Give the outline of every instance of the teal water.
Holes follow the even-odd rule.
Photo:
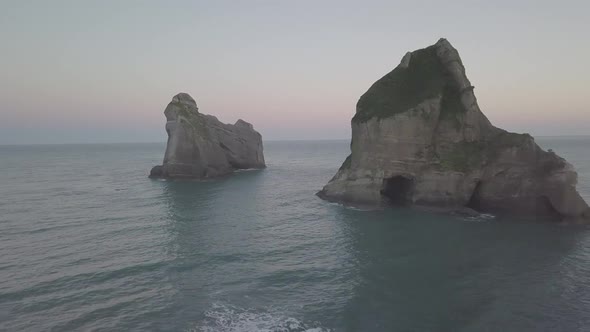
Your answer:
[[[212,182],[180,182],[147,179],[150,167],[161,162],[165,144],[66,145],[44,146],[0,146],[0,330],[5,331],[588,331],[590,327],[590,228],[536,223],[529,220],[508,221],[489,218],[462,219],[407,210],[360,211],[320,200],[314,194],[331,178],[348,153],[348,141],[321,141],[317,142],[266,142],[267,170],[243,172]],[[542,138],[537,141],[567,158],[580,172],[580,191],[590,200],[590,138]]]

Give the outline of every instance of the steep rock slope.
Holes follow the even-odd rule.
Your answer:
[[[373,84],[358,102],[356,113],[351,122],[352,128],[351,153],[336,174],[317,195],[328,200],[360,204],[387,204],[427,206],[448,209],[471,208],[481,212],[547,217],[558,220],[564,219],[588,222],[590,218],[588,206],[576,191],[577,174],[571,165],[552,152],[543,151],[529,134],[516,134],[494,127],[481,111],[474,94],[474,88],[465,75],[465,69],[457,51],[446,39],[440,39],[435,45],[406,54],[395,69]]]

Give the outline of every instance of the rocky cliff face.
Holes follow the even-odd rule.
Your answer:
[[[351,153],[333,178],[318,194],[323,199],[359,204],[384,204],[413,205],[452,209],[467,207],[482,212],[536,216],[590,222],[590,210],[576,190],[577,174],[571,165],[552,152],[543,151],[529,134],[516,134],[494,127],[479,108],[472,86],[465,74],[465,69],[457,51],[447,40],[441,39],[435,45],[406,54],[396,68],[372,85],[358,102],[356,113],[352,120]]]
[[[253,129],[252,125],[242,120],[238,120],[234,125],[221,123],[216,117],[199,113],[196,103],[192,97],[185,93],[178,93],[170,102],[164,112],[167,120],[166,125],[168,140],[163,165],[153,167],[150,173],[150,177],[172,178],[209,178],[228,174],[237,169],[264,168],[265,164],[263,153],[263,148],[261,135]]]

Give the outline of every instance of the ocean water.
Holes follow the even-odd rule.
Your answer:
[[[161,162],[165,144],[57,145],[47,146],[0,146],[0,331],[10,331],[590,331],[590,227],[565,226],[521,220],[507,221],[488,217],[464,219],[402,209],[363,211],[323,201],[313,195],[331,178],[348,153],[348,141],[265,142],[266,170],[241,172],[222,179],[207,182],[150,180],[146,177],[151,167]],[[579,190],[590,200],[590,138],[541,138],[537,141],[567,158],[580,172]]]

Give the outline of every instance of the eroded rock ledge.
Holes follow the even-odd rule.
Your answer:
[[[238,169],[265,168],[263,150],[262,137],[251,124],[240,119],[234,125],[221,123],[215,116],[199,113],[195,100],[189,95],[185,93],[180,93],[173,97],[164,112],[167,120],[166,127],[168,138],[163,164],[152,168],[150,178],[209,178],[226,175]]]
[[[457,51],[446,39],[440,39],[435,45],[406,54],[395,69],[373,84],[358,102],[356,113],[351,122],[352,128],[351,152],[336,174],[318,194],[321,198],[348,203],[377,205],[388,204],[426,206],[451,210],[467,207],[481,212],[542,217],[586,223],[590,221],[590,210],[576,190],[577,174],[571,165],[554,153],[542,150],[530,135],[511,133],[493,126],[478,106],[473,87],[465,74],[465,69]]]

